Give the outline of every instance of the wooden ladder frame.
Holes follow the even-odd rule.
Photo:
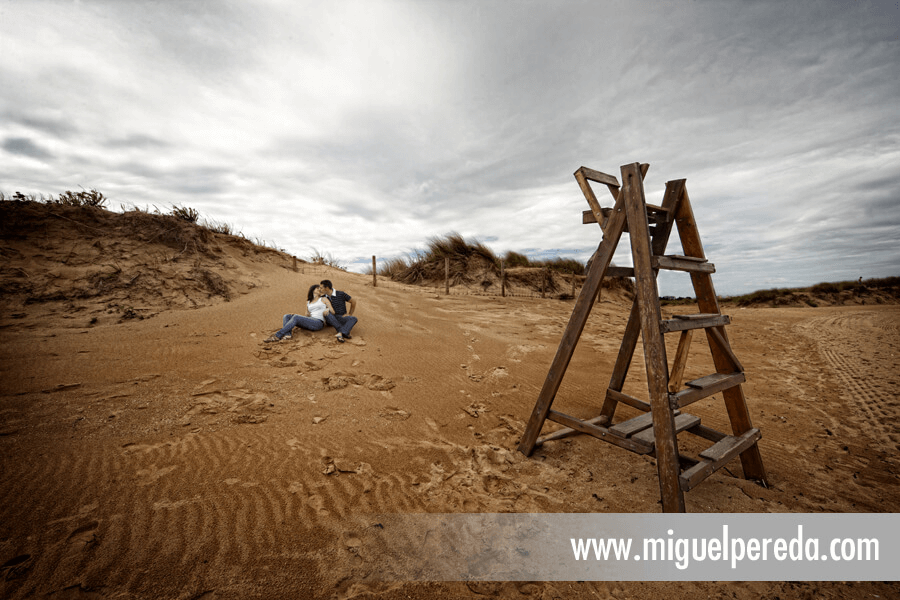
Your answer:
[[[745,380],[743,367],[731,349],[724,326],[730,323],[729,317],[721,314],[711,277],[715,269],[704,254],[684,179],[667,182],[662,206],[647,205],[642,182],[650,165],[634,163],[621,167],[622,186],[615,177],[582,166],[574,175],[592,210],[584,212],[583,223],[599,223],[604,237],[588,266],[586,279],[521,440],[518,449],[528,457],[541,443],[581,432],[639,454],[656,456],[663,512],[685,512],[684,493],[739,455],[745,478],[767,485],[767,478],[757,443],[762,434],[753,427],[741,385]],[[635,280],[635,297],[600,415],[586,421],[555,411],[551,407],[605,276],[632,276]],[[689,272],[700,313],[662,320],[656,279],[659,269]],[[682,390],[682,379],[692,335],[694,330],[704,328],[717,373],[686,383]],[[681,413],[681,408],[721,391],[732,428],[731,436],[701,425],[698,417]],[[640,336],[642,340],[650,404],[621,392]],[[694,459],[679,454],[676,435],[684,430],[714,443]],[[623,232],[629,232],[634,268],[620,268],[609,265]],[[616,201],[612,209],[601,208],[589,182],[605,184]],[[664,334],[679,331],[681,336],[671,372],[668,367]],[[619,401],[645,412],[641,416],[612,425]],[[664,254],[674,224],[677,228],[684,254],[677,256]],[[546,419],[562,424],[564,428],[538,439]]]

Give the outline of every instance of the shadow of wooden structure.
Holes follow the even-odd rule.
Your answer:
[[[574,175],[591,208],[583,216],[584,223],[599,223],[604,236],[590,263],[586,279],[518,448],[528,457],[541,443],[579,433],[587,434],[627,450],[656,457],[663,512],[685,512],[684,494],[739,455],[745,478],[767,484],[766,474],[757,443],[762,434],[752,424],[741,384],[745,381],[744,369],[729,344],[725,328],[731,320],[720,311],[711,276],[716,268],[705,257],[684,180],[668,181],[661,207],[646,203],[643,184],[649,165],[634,163],[621,167],[622,186],[615,177],[582,166]],[[605,276],[634,276],[635,297],[613,372],[598,416],[585,421],[551,409],[555,397]],[[656,278],[660,269],[689,272],[699,307],[698,314],[675,315],[672,319],[662,319]],[[681,385],[693,331],[704,329],[717,372]],[[688,405],[721,392],[733,432],[729,435],[702,425],[698,417],[680,411]],[[650,403],[621,392],[639,337],[642,341]],[[677,436],[682,431],[713,442],[695,458],[679,454]],[[634,268],[613,267],[610,262],[624,232],[629,233]],[[602,208],[589,182],[606,185],[615,200],[613,208]],[[644,412],[636,418],[614,423],[615,410],[620,402]],[[681,338],[670,370],[663,335],[678,332]],[[664,254],[674,224],[683,248],[683,255]],[[565,427],[539,438],[543,425],[549,419]]]

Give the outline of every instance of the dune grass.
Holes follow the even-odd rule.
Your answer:
[[[428,239],[424,248],[415,250],[405,256],[394,257],[384,260],[377,268],[378,275],[406,283],[420,283],[445,279],[445,259],[450,258],[450,278],[455,283],[470,283],[479,277],[483,278],[488,275],[499,276],[502,262],[505,268],[542,268],[567,274],[584,275],[585,265],[577,260],[559,257],[545,260],[532,260],[522,253],[508,250],[501,258],[489,247],[480,241],[467,239],[457,232],[451,232],[442,236],[434,236]],[[371,274],[372,270],[368,268],[364,273]]]

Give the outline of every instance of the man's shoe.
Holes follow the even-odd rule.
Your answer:
[[[280,341],[279,337],[278,339],[274,334],[264,340],[264,343],[275,343]]]

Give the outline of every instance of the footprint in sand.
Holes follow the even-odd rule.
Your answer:
[[[331,513],[324,507],[324,500],[322,496],[318,494],[310,494],[307,499],[307,505],[312,508],[315,512],[321,516],[327,516]]]
[[[351,532],[344,532],[342,537],[344,545],[349,553],[353,555],[351,562],[355,565],[363,564],[362,550],[363,542],[358,536]]]
[[[0,579],[7,581],[23,576],[34,562],[30,554],[22,554],[10,559],[0,566]]]
[[[400,421],[408,419],[411,415],[409,412],[399,408],[389,406],[385,406],[379,413],[379,416],[385,419],[393,421]]]
[[[153,463],[149,468],[137,471],[136,475],[138,479],[138,484],[144,486],[150,485],[156,482],[158,479],[175,470],[178,467],[175,465],[159,468]]]
[[[71,551],[80,551],[98,542],[96,531],[99,526],[99,521],[92,521],[75,529],[67,538],[66,543],[69,547]]]

